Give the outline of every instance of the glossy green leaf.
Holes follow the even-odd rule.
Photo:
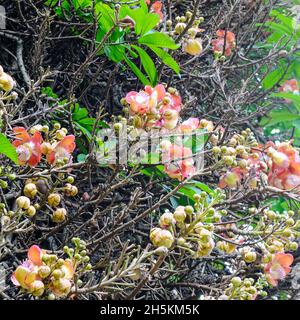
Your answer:
[[[153,87],[154,86],[158,83],[157,82],[158,74],[154,63],[150,56],[149,56],[145,50],[137,46],[133,45],[132,48],[134,48],[138,53],[143,67],[149,78]]]
[[[16,164],[18,164],[18,155],[15,148],[5,136],[1,133],[0,134],[0,154],[2,154],[9,158],[11,160]]]
[[[179,74],[180,70],[180,68],[177,62],[173,59],[171,55],[162,49],[154,46],[148,46],[162,61],[162,62],[173,70],[175,71],[175,73]]]
[[[149,33],[141,37],[138,41],[140,44],[144,44],[144,45],[157,47],[166,48],[174,50],[180,47],[179,46],[179,45],[175,43],[175,41],[167,35],[163,33],[157,32],[152,32],[154,33]]]

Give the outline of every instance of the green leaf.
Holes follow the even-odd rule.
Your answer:
[[[151,30],[156,26],[157,26],[160,20],[160,18],[158,14],[148,13],[145,17],[145,19],[142,24],[141,30],[140,32],[142,36]]]
[[[97,15],[99,15],[98,21],[101,28],[102,29],[106,32],[108,32],[114,24],[114,18],[115,20],[114,14],[114,10],[110,8],[111,7],[107,5],[102,3],[99,3],[95,5],[95,11]]]
[[[163,33],[157,32],[152,32],[154,33],[149,33],[145,35],[138,39],[138,41],[140,44],[144,44],[144,45],[157,47],[166,48],[174,50],[180,47],[179,46],[179,45],[175,43],[175,41],[167,35]]]
[[[145,85],[151,85],[150,81],[145,77],[145,76],[139,69],[128,57],[124,56],[124,59],[127,64],[135,74],[141,82]]]
[[[148,46],[162,61],[162,62],[173,70],[174,70],[176,74],[179,74],[180,70],[180,68],[177,62],[173,59],[171,55],[162,49],[154,46]]]
[[[1,133],[0,134],[0,153],[4,155],[14,162],[16,164],[18,164],[18,155],[15,148],[5,136]]]
[[[299,112],[300,110],[300,96],[291,92],[282,92],[278,93],[275,93],[270,96],[275,97],[286,99],[292,101]]]
[[[300,120],[300,115],[292,113],[288,112],[290,111],[282,110],[274,110],[269,113],[268,117],[263,117],[260,123],[260,126],[269,126],[280,123],[289,122],[297,120]]]
[[[146,51],[139,47],[134,45],[132,45],[132,49],[133,47],[138,53],[140,57],[141,62],[144,69],[147,74],[148,75],[151,82],[152,86],[154,86],[157,84],[158,74],[154,63],[150,56],[148,55]]]

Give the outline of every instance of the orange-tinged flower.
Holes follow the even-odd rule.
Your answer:
[[[293,262],[294,258],[291,254],[279,253],[275,253],[272,258],[271,262],[265,265],[265,272],[267,281],[273,286],[277,286],[278,282],[278,280],[283,280],[286,276],[291,270],[290,266]]]
[[[57,160],[64,160],[66,157],[70,162],[72,159],[72,155],[71,155],[75,149],[76,146],[75,141],[75,136],[73,135],[68,135],[54,145],[52,150],[51,152],[47,154],[47,160],[49,164],[56,164]]]
[[[159,102],[165,97],[166,93],[165,89],[163,85],[158,85],[154,88],[149,87],[151,86],[146,86],[144,91],[137,92],[133,91],[129,92],[126,96],[126,102],[130,105],[130,109],[131,113],[136,114],[143,114],[148,113],[152,111],[156,108],[158,102]]]
[[[178,127],[178,131],[182,133],[191,133],[199,127],[199,124],[200,122],[198,118],[190,118],[180,124]]]
[[[279,89],[280,92],[288,93],[291,92],[295,94],[299,94],[299,88],[298,81],[296,79],[292,79],[290,80],[286,80]]]
[[[34,265],[41,266],[42,264],[42,260],[43,250],[38,247],[37,245],[32,245],[28,251],[28,258]]]
[[[271,162],[270,167],[270,171],[268,176],[269,184],[281,189],[291,189],[296,188],[298,193],[300,190],[300,161],[299,152],[293,147],[292,147],[290,142],[283,142],[276,146],[274,143],[268,143],[267,153],[270,158]]]
[[[17,286],[21,286],[22,288],[30,290],[31,286],[34,282],[35,281],[40,279],[39,275],[38,274],[38,269],[42,264],[42,259],[43,251],[36,245],[32,245],[28,251],[27,260],[26,260],[21,264],[23,265],[18,266],[16,270],[13,274],[11,278],[12,282]]]
[[[19,163],[22,165],[28,164],[29,166],[34,167],[41,161],[42,152],[41,151],[42,136],[41,136],[40,132],[35,132],[33,136],[29,135],[25,128],[21,127],[17,127],[12,129],[15,134],[16,140],[13,141],[13,145],[14,145],[18,154]]]
[[[167,92],[162,84],[160,84],[153,88],[147,85],[143,90],[138,92],[132,91],[126,95],[125,100],[129,106],[130,115],[133,117],[133,123],[136,128],[149,127],[160,127],[169,130],[173,130],[177,125],[179,116],[179,112],[181,109],[182,104],[181,97],[175,93]]]
[[[194,161],[192,157],[193,154],[191,149],[181,146],[175,144],[171,144],[169,148],[165,148],[162,152],[162,159],[165,164],[164,169],[167,174],[172,178],[177,179],[181,181],[190,176],[196,172],[196,168],[194,166]]]
[[[221,55],[224,51],[225,56],[228,57],[231,55],[233,47],[234,49],[235,47],[235,36],[233,32],[229,31],[222,30],[218,30],[216,33],[217,35],[217,39],[212,40],[213,51],[216,53],[221,53]],[[226,40],[225,42],[225,38],[226,36]]]
[[[162,11],[162,6],[163,6],[161,1],[156,1],[151,5],[150,12],[152,12],[158,14],[160,18],[160,21],[162,21],[164,17],[162,12],[161,9]],[[149,5],[151,1],[149,0],[145,0],[146,4]]]
[[[66,259],[64,262],[63,266],[61,268],[64,272],[64,278],[68,279],[69,280],[73,279],[75,272],[75,267],[71,259]]]

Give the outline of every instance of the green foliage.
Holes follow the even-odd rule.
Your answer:
[[[105,42],[104,46],[99,49],[99,55],[103,54],[116,63],[120,63],[123,67],[128,66],[141,82],[145,85],[149,85],[156,86],[158,79],[158,75],[156,59],[158,58],[161,62],[172,69],[175,73],[179,74],[180,68],[177,63],[166,50],[175,50],[179,47],[172,38],[166,34],[153,30],[158,26],[160,18],[158,14],[150,13],[144,0],[134,2],[129,5],[125,1],[120,7],[119,12],[116,11],[112,4],[103,3],[102,1],[95,1],[94,7],[92,0],[64,0],[59,6],[56,0],[48,0],[44,3],[52,8],[60,18],[71,18],[74,13],[83,20],[92,22],[93,20],[92,9],[98,18],[98,28],[96,36],[97,43],[99,44],[110,30],[111,34]],[[149,54],[154,54],[154,58]],[[116,26],[118,20],[118,28]],[[150,52],[147,52],[148,48]]]
[[[299,43],[300,37],[300,26],[296,22],[293,13],[286,9],[275,9],[270,12],[271,19],[265,23],[266,31],[268,35],[264,44],[258,44],[257,47],[268,51],[279,43],[285,49],[286,53],[282,55],[279,61],[263,80],[262,84],[264,89],[274,91],[278,85],[282,85],[286,80],[295,79],[300,81],[300,57],[299,52],[294,50],[295,46]],[[272,130],[290,132],[293,130],[295,139],[299,144],[300,138],[300,133],[298,129],[300,117],[300,97],[292,93],[272,93],[270,97],[276,98],[280,105],[277,109],[273,109],[269,114],[260,121],[260,125],[266,128],[265,131],[266,135],[272,135]],[[262,71],[264,73],[268,71],[266,66]]]
[[[1,133],[0,134],[0,154],[2,154],[9,158],[11,160],[16,164],[18,164],[18,156],[15,148],[5,136]]]

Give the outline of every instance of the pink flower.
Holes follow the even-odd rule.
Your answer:
[[[18,155],[19,163],[22,165],[28,164],[29,166],[34,167],[41,161],[41,155],[42,157],[41,149],[42,137],[40,132],[35,132],[33,136],[29,135],[25,128],[21,127],[17,127],[12,129],[15,134],[16,140],[13,141],[13,144],[16,148]]]
[[[126,101],[130,106],[130,110],[132,114],[139,114],[144,115],[142,114],[148,113],[154,110],[159,102],[165,97],[166,93],[165,89],[163,85],[158,85],[154,88],[149,87],[151,86],[146,86],[144,91],[137,92],[133,91],[129,92],[126,96]]]
[[[234,168],[221,177],[221,178],[218,185],[221,188],[227,188],[225,187],[232,188],[236,188],[241,181],[242,177],[242,173],[240,169],[238,168]]]
[[[181,146],[175,145],[177,144],[172,144],[168,141],[163,141],[162,144],[163,145],[162,150],[162,161],[165,163],[164,168],[165,171],[171,178],[180,180],[181,181],[188,177],[192,175],[196,172],[196,168],[194,166],[194,161],[192,157],[193,154],[191,149]]]
[[[162,2],[160,1],[156,1],[151,5],[150,12],[152,12],[158,14],[160,18],[160,21],[162,21],[164,17],[162,11],[161,12],[162,8]],[[152,2],[149,0],[145,0],[146,4],[148,5]]]
[[[291,254],[280,253],[276,253],[273,257],[271,262],[265,265],[265,272],[267,280],[272,286],[277,286],[278,282],[278,280],[283,280],[286,276],[291,270],[290,266],[293,262],[294,258]]]
[[[279,91],[286,93],[291,92],[295,94],[299,94],[299,90],[298,81],[296,79],[292,79],[290,80],[286,80],[279,89]]]
[[[222,54],[224,50],[224,52],[225,56],[228,57],[231,55],[233,47],[234,49],[235,47],[235,35],[231,31],[219,30],[215,33],[217,34],[217,39],[212,40],[213,51],[216,53],[220,53]],[[226,44],[225,41],[225,34],[226,36]],[[224,47],[225,45],[225,49]]]
[[[182,124],[178,126],[178,131],[182,133],[191,133],[199,127],[199,124],[200,122],[198,118],[189,118],[189,119],[181,123]]]
[[[267,150],[267,153],[271,160],[270,165],[270,171],[268,176],[269,184],[274,186],[278,188],[286,190],[296,188],[296,192],[300,192],[300,160],[299,153],[296,149],[292,147],[290,143],[284,142],[276,146],[274,143],[268,143],[269,147]]]
[[[52,151],[47,154],[47,160],[49,164],[56,164],[57,160],[62,160],[65,158],[69,159],[69,161],[73,160],[71,155],[75,149],[76,146],[75,141],[75,137],[74,135],[70,135],[65,137],[60,141],[58,142],[52,147]]]
[[[144,127],[161,127],[170,130],[174,129],[177,125],[182,103],[181,97],[175,93],[166,92],[166,91],[163,85],[160,84],[155,87],[146,86],[145,89],[138,92],[132,91],[127,94],[125,99],[129,107],[131,116],[133,116],[135,127],[141,128]]]
[[[28,255],[27,260],[24,261],[21,265],[17,267],[16,271],[12,274],[11,281],[17,286],[21,286],[22,288],[30,290],[31,286],[36,280],[40,280],[40,277],[38,275],[38,267],[42,265],[42,258],[43,252],[37,245],[33,245],[28,251]]]

